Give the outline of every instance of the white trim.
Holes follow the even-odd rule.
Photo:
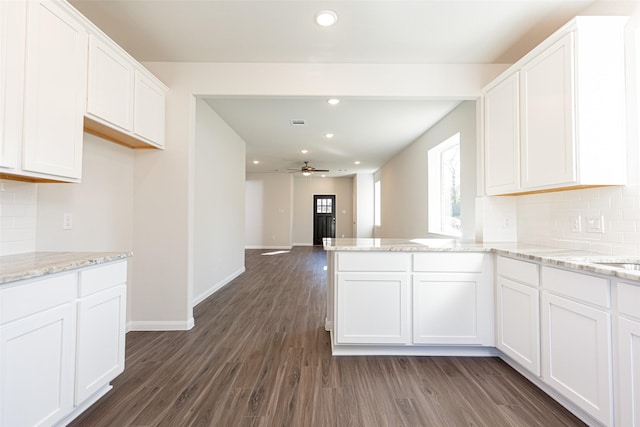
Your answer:
[[[194,307],[200,303],[220,289],[229,283],[240,275],[245,272],[245,267],[242,267],[235,272],[223,279],[213,286],[206,291],[194,298],[192,303]]]
[[[395,346],[373,345],[333,345],[332,341],[332,355],[335,356],[430,356],[453,356],[476,357],[496,357],[498,353],[495,347],[479,346]]]
[[[292,246],[303,246],[307,247],[314,246],[312,242],[307,242],[305,243],[293,243]]]
[[[131,321],[127,323],[127,332],[132,331],[163,331],[186,330],[192,329],[195,325],[193,316],[186,321]]]
[[[107,384],[98,390],[92,395],[77,406],[75,406],[73,411],[66,417],[61,421],[54,425],[59,426],[66,426],[79,416],[96,402],[113,388],[112,384]]]
[[[267,246],[257,245],[249,245],[244,247],[246,248],[244,249],[258,249],[262,250],[263,249],[267,249],[272,250],[270,249],[285,250],[291,250],[293,246],[273,246],[265,245]]]

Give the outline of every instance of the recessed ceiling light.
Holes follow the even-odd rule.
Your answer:
[[[321,177],[324,178],[327,176],[323,174],[322,173]]]
[[[328,103],[333,106],[334,105],[336,105],[340,103],[340,100],[336,98],[332,98],[328,100],[327,99],[327,104]]]
[[[337,21],[337,15],[334,11],[328,10],[324,10],[317,13],[315,19],[317,24],[324,27],[328,27],[334,25]]]
[[[254,164],[256,165],[260,163],[258,160],[254,160],[253,163]]]
[[[300,153],[304,154],[308,153],[308,150],[304,149],[300,151],[302,152]]]
[[[356,165],[358,165],[362,162],[358,161],[355,161],[354,164]]]
[[[332,133],[326,133],[325,136],[326,138],[330,139],[334,137],[334,134]]]

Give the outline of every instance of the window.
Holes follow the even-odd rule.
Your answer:
[[[428,175],[429,179],[428,192],[429,232],[461,237],[461,215],[460,166],[460,134],[458,133],[428,151]]]
[[[377,228],[381,226],[381,182],[382,181],[378,180],[374,182],[374,224]]]

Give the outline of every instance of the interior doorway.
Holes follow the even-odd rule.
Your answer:
[[[335,211],[336,213],[335,195],[314,195],[313,206],[314,217],[313,222],[313,227],[314,231],[313,236],[313,245],[322,245],[322,239],[326,237],[335,238],[336,220]]]

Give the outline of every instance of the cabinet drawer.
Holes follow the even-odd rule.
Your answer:
[[[628,283],[619,282],[617,286],[617,297],[619,314],[622,314],[635,317],[640,319],[640,283],[636,285]]]
[[[77,292],[77,274],[66,274],[59,276],[22,283],[4,289],[0,289],[0,325],[74,300]]]
[[[79,274],[80,278],[79,288],[80,298],[121,284],[125,284],[127,279],[127,261],[121,261],[81,271]]]
[[[352,253],[338,253],[337,262],[337,271],[344,271],[379,272],[404,272],[409,270],[409,259],[410,255],[405,253],[379,252],[356,252]]]
[[[539,282],[538,265],[532,263],[499,256],[497,258],[497,273],[498,275],[527,285],[536,287],[539,286]]]
[[[610,283],[607,279],[544,266],[542,268],[542,285],[545,289],[592,304],[608,308],[611,308],[610,291],[609,287]]]
[[[413,255],[413,270],[417,272],[483,272],[483,262],[485,258],[485,254],[476,252],[467,253],[463,252],[459,252],[453,253],[449,252],[445,253],[441,252],[432,252],[428,253],[419,253]]]

